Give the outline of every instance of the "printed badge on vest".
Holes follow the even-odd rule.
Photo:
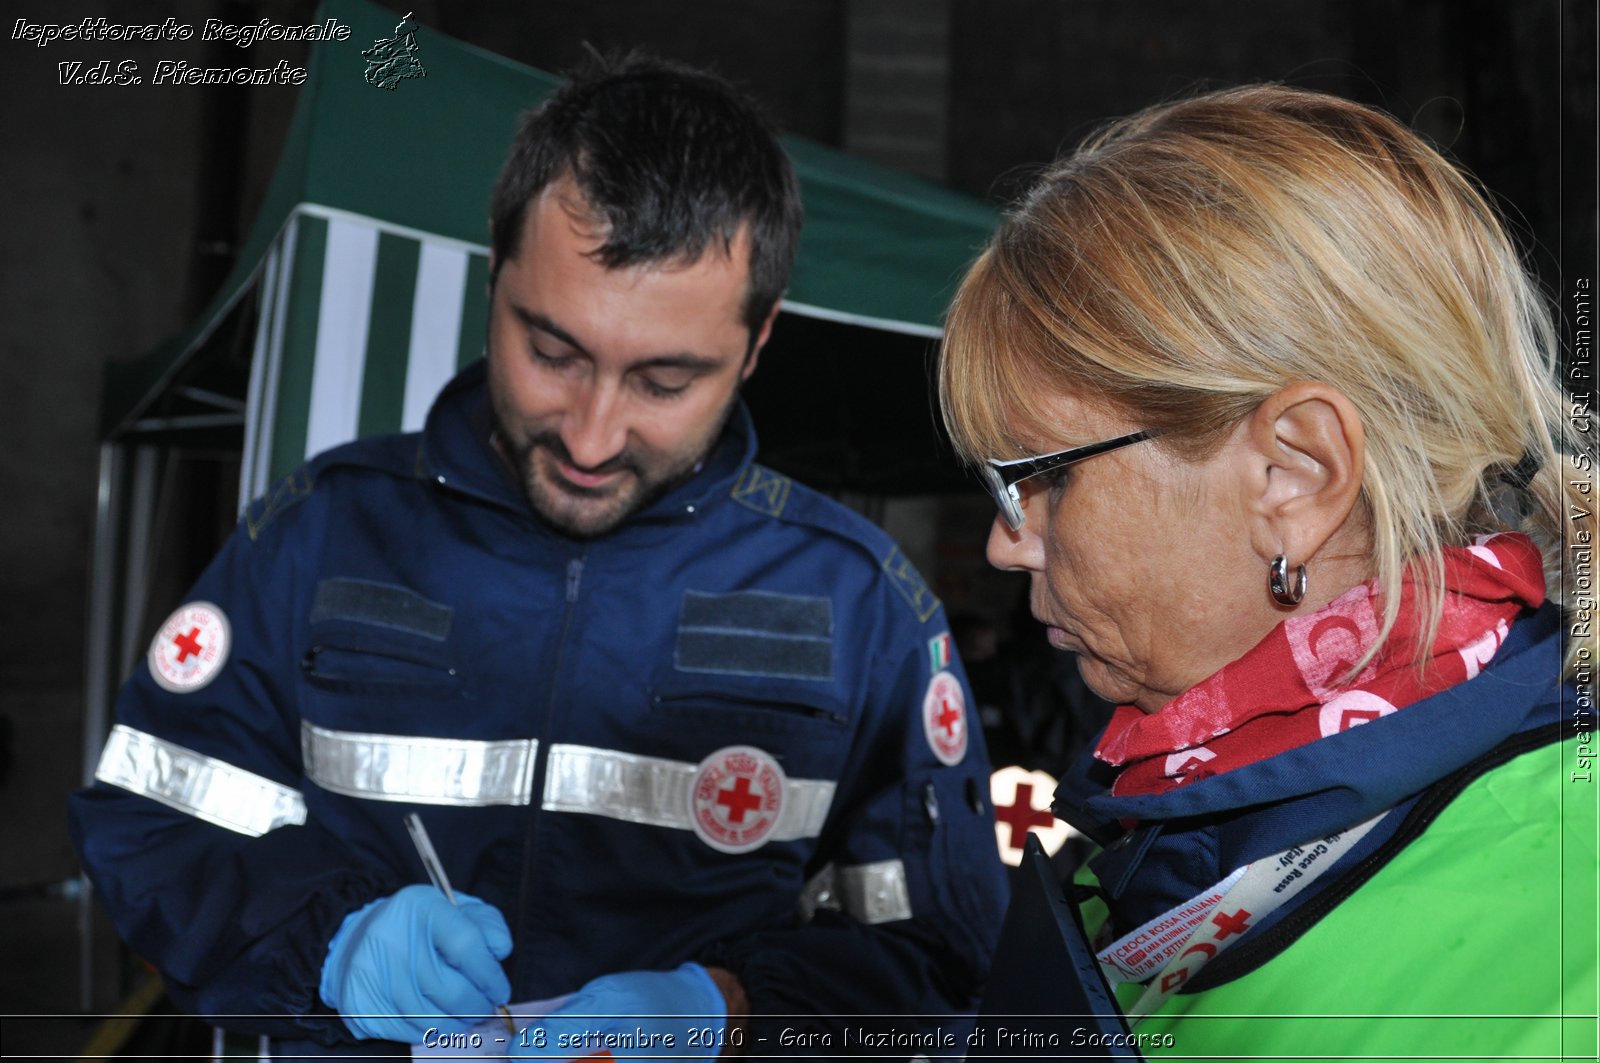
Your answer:
[[[153,679],[163,688],[174,693],[189,693],[203,688],[213,680],[226,663],[231,643],[231,626],[221,608],[209,602],[195,601],[181,606],[168,617],[152,641],[147,656],[149,669]]]

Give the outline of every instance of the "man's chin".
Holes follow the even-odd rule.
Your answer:
[[[600,490],[578,486],[561,479],[558,474],[533,464],[524,485],[524,493],[533,511],[553,528],[573,538],[593,539],[607,534],[656,502],[693,475],[697,466],[692,465],[667,475],[649,476],[636,465],[623,472],[619,481]]]
[[[610,496],[576,495],[544,489],[534,493],[530,499],[534,510],[545,522],[564,534],[581,539],[592,539],[610,532],[623,522],[634,511],[632,495]]]

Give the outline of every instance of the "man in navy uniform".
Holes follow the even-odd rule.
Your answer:
[[[558,1001],[556,1014],[507,1034],[513,1054],[862,1052],[873,1044],[843,1043],[846,1016],[904,1014],[881,1044],[904,1056],[909,1036],[973,1005],[1004,909],[980,734],[939,602],[888,538],[856,515],[755,462],[756,440],[738,389],[756,368],[789,276],[802,216],[796,179],[772,128],[751,103],[717,78],[657,62],[630,60],[572,83],[526,119],[493,194],[489,351],[443,390],[420,433],[360,441],[322,454],[253,504],[124,689],[95,785],[73,798],[74,833],[86,865],[126,941],[161,969],[179,1005],[282,1040],[275,1054],[393,1054],[401,1044],[447,1040],[508,1001]],[[454,903],[429,884],[401,820],[420,813],[457,892]],[[782,1028],[810,1031],[806,1046],[779,1045]]]

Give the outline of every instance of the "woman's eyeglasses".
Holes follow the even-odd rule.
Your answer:
[[[1020,531],[1024,525],[1024,516],[1018,484],[1024,480],[1154,437],[1154,430],[1145,429],[1109,440],[1038,456],[1007,460],[990,459],[979,470],[1003,517],[1012,531]]]

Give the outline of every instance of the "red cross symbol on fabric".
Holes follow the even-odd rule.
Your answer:
[[[762,805],[762,800],[751,792],[751,782],[748,777],[740,776],[734,782],[731,788],[721,790],[716,799],[717,803],[728,808],[728,820],[733,823],[743,823],[746,813]]]
[[[202,648],[197,638],[201,629],[196,625],[186,634],[180,634],[174,639],[174,643],[180,651],[176,659],[180,663],[184,662],[191,655],[198,656],[201,652]]]
[[[1178,970],[1164,976],[1162,980],[1161,991],[1168,994],[1184,983],[1189,972],[1187,968],[1179,968]]]
[[[948,698],[941,697],[941,711],[934,721],[946,734],[954,736],[955,732],[955,725],[961,721],[961,711],[952,704]]]
[[[1241,934],[1248,929],[1247,921],[1253,914],[1243,908],[1232,914],[1219,913],[1213,916],[1212,921],[1220,930],[1215,939],[1220,941],[1235,933]]]
[[[1383,715],[1377,710],[1360,710],[1352,709],[1344,711],[1341,717],[1340,730],[1341,732],[1376,719]]]
[[[1049,811],[1036,809],[1032,805],[1033,784],[1024,782],[1017,784],[1014,803],[1004,806],[995,804],[996,822],[1006,824],[1010,829],[1007,845],[1010,849],[1023,850],[1027,831],[1033,827],[1048,827],[1054,823],[1054,818]]]

